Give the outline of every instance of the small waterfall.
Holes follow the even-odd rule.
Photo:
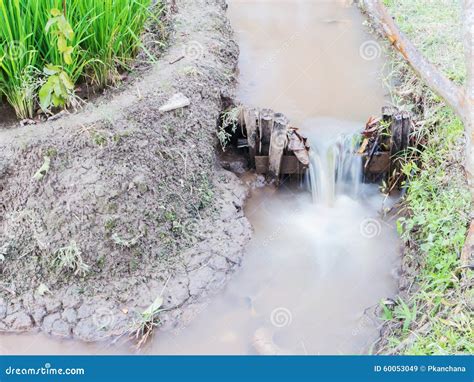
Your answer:
[[[345,194],[355,198],[358,196],[362,179],[362,158],[355,153],[358,134],[340,135],[334,140],[324,143],[311,143],[310,164],[308,171],[306,173],[306,184],[308,185],[315,203],[322,203],[328,205],[332,205],[337,195]]]

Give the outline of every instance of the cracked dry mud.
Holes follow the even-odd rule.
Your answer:
[[[0,255],[0,330],[4,332],[42,331],[54,335],[91,341],[105,339],[127,332],[136,317],[162,293],[164,300],[160,329],[167,330],[183,325],[207,298],[221,289],[241,261],[244,247],[251,235],[251,227],[243,213],[243,206],[248,190],[237,177],[219,166],[215,156],[215,130],[223,100],[232,96],[238,50],[225,14],[225,2],[220,0],[178,0],[173,20],[174,31],[170,47],[148,73],[111,99],[86,106],[84,110],[53,122],[26,127],[0,126]],[[84,277],[53,265],[55,252],[75,242],[89,271]],[[179,91],[190,99],[190,107],[160,114],[158,108]],[[51,157],[50,169],[40,181],[32,178],[43,163],[43,156]],[[171,65],[181,55],[186,56]]]

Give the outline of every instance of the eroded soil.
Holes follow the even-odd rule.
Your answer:
[[[0,239],[0,330],[6,332],[39,330],[54,335],[92,341],[126,333],[143,310],[162,294],[164,311],[160,315],[162,329],[180,326],[183,317],[209,295],[218,292],[241,261],[244,246],[250,238],[251,227],[241,211],[248,190],[235,175],[219,167],[215,157],[215,129],[222,103],[232,95],[238,52],[225,12],[225,2],[221,0],[177,0],[173,17],[174,31],[170,48],[144,77],[105,103],[86,106],[81,112],[46,124],[0,130],[0,216],[2,229]],[[84,277],[58,265],[55,259],[60,248],[74,248],[74,244],[88,268]],[[159,107],[178,91],[190,99],[190,106],[166,113],[159,112]],[[32,178],[44,162],[44,155],[51,159],[49,169],[41,180]]]

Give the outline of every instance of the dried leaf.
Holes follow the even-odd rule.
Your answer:
[[[364,138],[364,139],[357,153],[360,154],[366,153],[364,152],[366,151],[369,141],[369,139],[368,138]]]

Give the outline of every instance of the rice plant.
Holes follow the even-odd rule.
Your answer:
[[[0,0],[0,95],[4,95],[9,103],[14,107],[15,111],[19,118],[26,118],[33,115],[34,95],[38,86],[37,79],[37,67],[40,60],[39,53],[36,48],[35,37],[33,31],[33,20],[26,19],[25,8],[22,0]]]
[[[101,1],[91,0],[82,0],[76,2],[77,9],[72,20],[73,25],[85,19],[90,20],[85,27],[87,38],[81,45],[91,59],[88,73],[93,83],[103,86],[108,83],[115,83],[118,77],[117,69],[128,69],[140,46],[140,34],[144,27],[145,22],[149,14],[148,8],[151,0],[105,0]]]
[[[33,118],[35,110],[39,105],[38,92],[50,79],[50,84],[65,84],[69,87],[74,86],[79,82],[86,82],[101,87],[118,81],[120,71],[129,70],[134,59],[141,45],[141,36],[147,19],[152,16],[150,9],[151,0],[0,0],[0,98],[4,97],[14,109],[19,118]],[[64,106],[74,89],[68,89],[64,97],[54,98],[54,93],[48,94],[47,99],[55,106]],[[65,41],[57,32],[66,26],[69,38]],[[49,77],[61,74],[62,79],[67,78],[71,81],[61,82]],[[49,68],[54,67],[55,74]]]

